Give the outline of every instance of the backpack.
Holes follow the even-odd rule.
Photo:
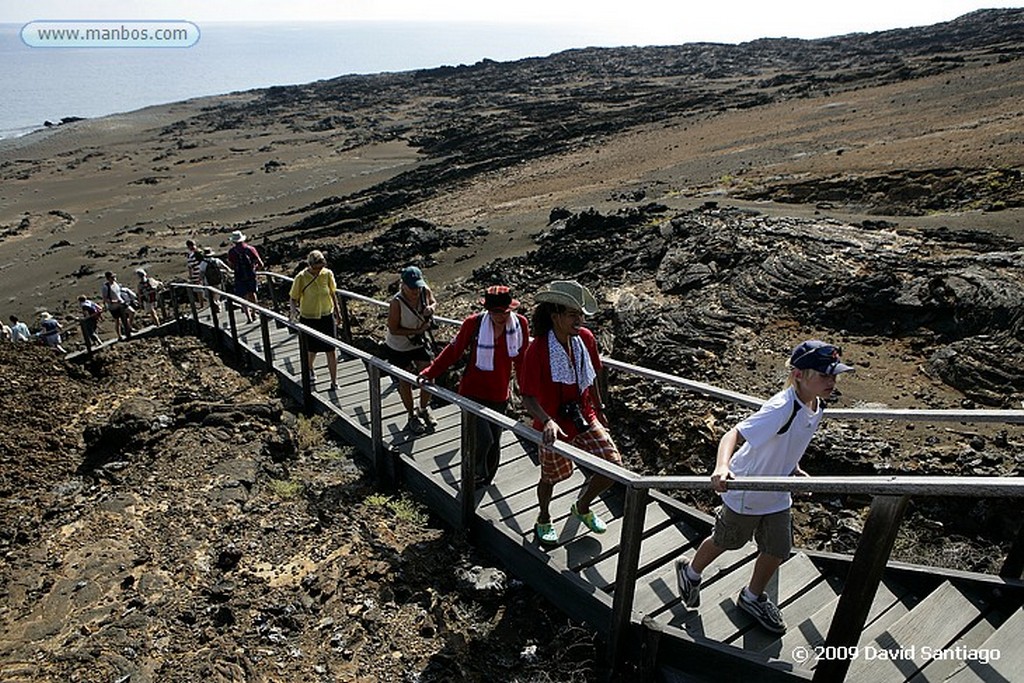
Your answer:
[[[210,259],[204,259],[206,266],[204,272],[204,276],[207,284],[213,286],[220,286],[223,282],[223,274],[217,264],[216,264]]]
[[[234,256],[234,267],[236,279],[245,280],[252,280],[256,278],[251,252],[247,247],[237,246],[232,249]]]

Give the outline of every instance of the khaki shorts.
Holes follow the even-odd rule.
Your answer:
[[[789,557],[793,542],[791,513],[791,509],[765,515],[745,515],[737,513],[724,504],[718,508],[711,540],[718,546],[730,550],[740,548],[753,538],[756,542],[759,552],[784,560]]]

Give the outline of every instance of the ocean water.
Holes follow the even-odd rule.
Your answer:
[[[198,25],[202,36],[194,46],[185,48],[133,48],[28,47],[22,40],[20,24],[0,24],[0,138],[18,136],[39,128],[46,122],[72,116],[91,118],[189,98],[270,86],[305,83],[344,75],[402,71],[446,65],[473,64],[485,58],[501,61],[551,54],[565,49],[604,44],[601,35],[576,26],[448,23],[351,22],[315,24],[220,24]]]

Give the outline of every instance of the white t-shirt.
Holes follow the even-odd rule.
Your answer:
[[[794,387],[790,386],[772,397],[757,411],[738,424],[737,429],[746,441],[731,459],[730,468],[737,478],[756,476],[770,477],[789,476],[797,467],[823,416],[823,407],[819,401],[816,411],[810,411],[797,397]],[[791,507],[792,501],[790,493],[782,491],[753,491],[731,490],[722,494],[723,502],[735,512],[747,515],[763,515],[781,511]],[[778,433],[793,416],[785,433]]]

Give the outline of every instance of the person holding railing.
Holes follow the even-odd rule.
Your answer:
[[[83,295],[79,295],[78,300],[79,306],[82,314],[81,323],[84,338],[86,338],[91,345],[101,345],[102,341],[98,334],[98,325],[103,312],[102,306]]]
[[[125,301],[124,288],[117,280],[116,275],[111,271],[105,271],[105,283],[101,287],[101,298],[106,309],[111,315],[114,321],[115,330],[118,340],[130,340],[132,332],[135,309]]]
[[[234,280],[234,294],[254,304],[258,303],[257,298],[258,285],[257,280],[257,270],[265,270],[265,264],[255,247],[247,242],[247,237],[241,230],[235,230],[229,235],[229,240],[233,245],[229,250],[227,256],[228,263],[233,270]],[[245,306],[244,311],[248,323],[252,323],[256,317],[251,307]]]
[[[421,269],[415,266],[408,266],[401,271],[399,290],[390,302],[384,348],[387,360],[393,365],[409,372],[416,372],[426,367],[433,359],[431,330],[437,301],[423,277]],[[402,380],[399,384],[399,395],[408,414],[407,430],[414,434],[421,434],[438,424],[428,407],[432,396],[421,388],[418,412],[414,409],[413,386]]]
[[[495,285],[486,289],[480,302],[485,311],[468,316],[462,323],[456,336],[418,376],[421,384],[433,382],[470,351],[466,367],[458,387],[457,393],[504,415],[510,398],[510,382],[514,367],[518,377],[530,338],[529,325],[525,317],[514,311],[521,305],[513,296],[509,286]],[[483,419],[477,419],[476,483],[482,485],[488,485],[495,475],[500,459],[501,427]]]
[[[48,312],[44,311],[40,316],[41,321],[39,331],[34,335],[42,342],[60,353],[66,354],[67,352],[62,345],[61,331],[62,327],[61,323]]]
[[[559,438],[592,455],[621,466],[621,455],[606,429],[608,424],[596,379],[601,369],[601,362],[594,335],[583,326],[584,317],[597,312],[597,301],[588,289],[576,281],[553,281],[534,296],[538,305],[533,316],[533,326],[536,337],[527,350],[519,380],[524,406],[534,419],[534,428],[542,432],[546,447]],[[574,462],[543,446],[539,450],[541,472],[537,490],[539,510],[534,533],[542,547],[558,544],[558,535],[552,524],[549,508],[555,484],[571,477]],[[571,509],[571,514],[595,534],[606,532],[606,525],[590,508],[593,501],[613,483],[608,477],[592,473]]]
[[[336,337],[336,325],[340,320],[340,311],[337,299],[337,287],[334,273],[327,268],[324,254],[319,250],[312,250],[307,259],[308,266],[294,278],[290,291],[290,320],[294,321],[297,314],[301,323],[331,338]],[[327,360],[329,374],[331,382],[329,391],[337,391],[337,361],[336,350],[334,346],[317,338],[309,336],[306,341],[310,379],[311,384],[315,382],[314,363],[317,352],[324,352]]]
[[[185,243],[187,248],[186,257],[186,265],[188,280],[191,284],[196,285],[202,284],[202,280],[199,267],[203,253],[193,239],[187,239]],[[201,289],[190,289],[189,293],[198,308],[205,305],[205,298]]]
[[[855,368],[840,361],[840,349],[819,340],[806,340],[793,349],[788,363],[789,373],[785,388],[765,402],[760,409],[729,430],[720,440],[711,481],[723,504],[718,508],[712,534],[701,543],[692,559],[683,557],[676,561],[677,582],[683,605],[688,608],[699,607],[701,575],[708,565],[726,551],[740,548],[754,538],[758,551],[750,581],[737,597],[737,605],[756,619],[766,630],[778,634],[785,634],[786,626],[779,609],[764,592],[769,581],[789,554],[793,543],[791,510],[792,498],[788,491],[766,491],[728,490],[728,481],[739,477],[809,476],[800,466],[800,462],[822,418],[825,402],[834,392],[837,375]]]

